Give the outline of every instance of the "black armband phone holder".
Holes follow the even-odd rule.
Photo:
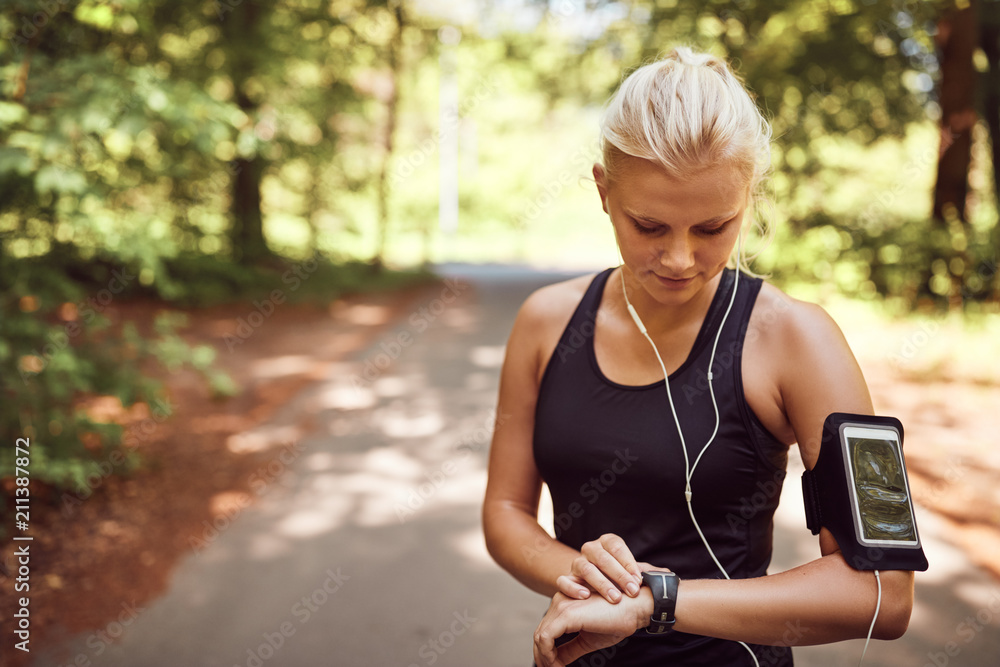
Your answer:
[[[847,563],[857,570],[903,570],[924,571],[929,567],[918,534],[902,449],[904,427],[896,418],[842,413],[833,413],[825,419],[819,459],[813,469],[804,472],[802,480],[807,526],[816,535],[824,526],[833,534]]]

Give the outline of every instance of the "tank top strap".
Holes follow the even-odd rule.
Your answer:
[[[596,322],[596,317],[602,298],[604,288],[611,274],[618,267],[610,267],[595,275],[583,297],[577,307],[563,336],[565,337],[573,329],[587,328],[591,331]]]
[[[575,358],[587,358],[583,355],[576,354],[587,347],[592,340],[596,324],[596,319],[605,284],[615,267],[611,267],[595,275],[562,333],[558,343],[544,371],[539,390],[541,395],[551,383],[550,375],[570,373],[579,383],[588,381],[586,369],[574,363],[566,363]]]

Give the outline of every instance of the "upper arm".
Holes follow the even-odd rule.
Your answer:
[[[780,374],[781,395],[788,420],[796,436],[804,464],[811,470],[818,459],[824,422],[830,413],[839,412],[869,415],[874,414],[872,400],[861,370],[841,330],[825,310],[816,305],[796,301],[781,329],[782,344],[787,353],[783,358]],[[885,638],[894,638],[905,632],[913,602],[913,573],[906,571],[882,572],[886,601],[875,636]],[[822,528],[819,537],[821,553],[825,556],[841,551],[835,539],[828,529]]]
[[[537,339],[533,334],[541,326],[533,294],[520,309],[509,337],[501,373],[496,422],[489,457],[489,471],[485,502],[486,509],[495,503],[514,504],[525,510],[536,511],[541,482],[534,460],[531,446],[534,426],[534,412],[538,391],[536,380],[539,371],[540,357]]]
[[[787,419],[795,435],[804,464],[811,470],[818,459],[822,437],[823,425],[828,415],[838,412],[872,415],[873,407],[869,391],[861,370],[841,330],[825,310],[816,305],[797,301],[787,312],[778,329],[779,347],[783,352],[779,366],[779,384],[781,399]],[[831,534],[825,528],[820,535],[821,554],[826,555],[839,550]]]
[[[789,309],[779,328],[779,346],[782,351],[779,374],[779,389],[786,416],[796,437],[804,463],[810,469],[814,466],[819,454],[823,424],[829,413],[838,412],[872,415],[873,408],[869,391],[861,370],[841,330],[825,310],[814,304],[795,302],[793,307]]]
[[[488,522],[489,510],[513,507],[533,515],[537,512],[542,481],[534,461],[533,450],[534,417],[543,365],[554,348],[579,296],[573,281],[546,287],[536,291],[524,302],[516,318],[507,344],[505,357],[501,372],[497,416],[490,453],[488,482],[484,503],[484,519]]]

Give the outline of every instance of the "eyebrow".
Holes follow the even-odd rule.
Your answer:
[[[737,212],[729,213],[718,216],[696,223],[691,226],[703,226],[723,221],[727,221],[737,215],[738,211]],[[669,226],[663,222],[651,217],[633,212],[626,209],[623,209],[625,213],[631,217],[642,221],[660,225]]]

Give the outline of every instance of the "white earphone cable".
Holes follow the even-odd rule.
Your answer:
[[[702,456],[713,441],[717,434],[720,426],[720,416],[713,385],[714,374],[712,370],[719,340],[723,329],[734,304],[740,273],[739,259],[742,251],[742,229],[738,239],[737,260],[732,293],[726,310],[717,331],[708,363],[707,375],[709,390],[716,421],[712,434],[695,459],[694,466],[691,466],[683,433],[675,407],[673,403],[668,374],[658,349],[628,298],[624,276],[624,260],[620,271],[623,295],[628,310],[640,332],[651,345],[664,375],[664,383],[671,411],[678,434],[685,463],[685,497],[688,510],[693,525],[713,561],[725,578],[731,578],[716,556],[695,517],[691,501],[693,494],[691,487],[691,481],[695,469]],[[755,654],[745,642],[738,641],[750,653],[755,665],[760,666]]]
[[[876,609],[867,636],[862,655],[858,666],[861,667],[871,639],[873,631],[880,609],[882,590],[879,572],[878,570],[874,570],[877,586],[877,600]]]
[[[710,436],[691,466],[682,429],[676,409],[673,403],[669,380],[665,365],[656,345],[628,297],[625,283],[623,259],[620,270],[623,296],[629,313],[641,333],[649,343],[653,350],[664,376],[664,383],[671,411],[678,434],[685,463],[685,497],[688,510],[693,525],[714,563],[726,579],[731,578],[714,553],[693,512],[691,481],[695,470],[702,457],[717,435],[721,421],[713,383],[714,378],[713,367],[718,344],[723,329],[734,304],[739,281],[740,267],[739,260],[742,254],[742,229],[738,240],[737,261],[732,292],[725,312],[716,333],[709,359],[707,374],[708,386],[715,416],[715,426]],[[859,665],[861,667],[869,644],[880,609],[882,592],[879,570],[874,570],[877,586],[877,598],[876,609],[869,629]],[[759,663],[755,654],[745,642],[738,641],[750,653],[755,665],[759,667]]]

